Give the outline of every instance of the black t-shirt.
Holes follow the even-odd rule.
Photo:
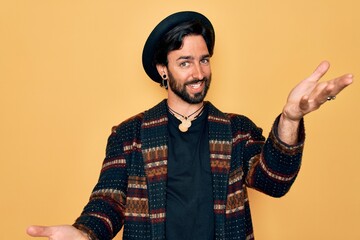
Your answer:
[[[207,106],[205,105],[203,112],[199,117],[192,121],[192,125],[187,132],[181,132],[178,128],[180,121],[170,113],[168,113],[169,123],[168,127],[169,133],[168,174],[167,187],[166,222],[166,240],[214,240],[214,221],[212,179],[209,156],[208,126],[207,121]]]

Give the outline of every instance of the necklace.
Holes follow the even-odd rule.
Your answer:
[[[203,112],[199,110],[201,110],[204,108],[204,104],[194,112],[187,116],[185,116],[175,111],[168,106],[169,112],[179,120],[181,121],[181,122],[178,127],[181,132],[187,132],[188,130],[191,126],[191,122],[197,118]],[[197,113],[198,112],[199,112],[198,115],[197,115],[191,119],[189,118],[192,116]]]

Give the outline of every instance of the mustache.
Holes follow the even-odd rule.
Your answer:
[[[190,81],[185,84],[186,85],[196,84],[200,82],[205,82],[209,80],[207,79],[209,78],[205,77],[202,79],[194,79]]]

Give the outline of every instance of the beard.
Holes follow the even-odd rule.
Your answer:
[[[172,91],[179,97],[184,101],[190,104],[197,104],[203,102],[204,99],[210,87],[211,79],[211,74],[208,78],[206,77],[202,78],[204,79],[194,79],[184,84],[179,83],[173,76],[170,71],[168,71],[169,79],[169,86]],[[199,82],[203,82],[203,84],[205,84],[203,91],[197,93],[192,96],[187,92],[187,85],[198,83]]]

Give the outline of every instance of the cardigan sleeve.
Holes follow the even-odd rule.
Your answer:
[[[124,221],[124,212],[126,200],[127,173],[126,166],[126,156],[123,149],[123,143],[124,141],[117,130],[113,129],[112,133],[108,139],[106,150],[106,156],[103,163],[99,179],[93,190],[88,203],[84,208],[82,213],[72,226],[76,227],[89,235],[90,240],[105,240],[112,239],[120,230]]]
[[[260,153],[250,157],[248,165],[249,167],[246,178],[246,182],[249,187],[253,188],[273,197],[280,197],[286,194],[289,190],[298,174],[300,167],[304,144],[305,136],[304,123],[303,119],[301,120],[298,133],[298,143],[295,145],[289,145],[281,141],[278,135],[277,130],[280,116],[278,116],[275,121],[267,139],[262,146]]]

